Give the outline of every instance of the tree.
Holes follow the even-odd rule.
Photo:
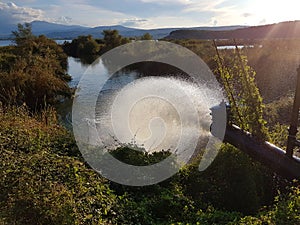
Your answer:
[[[104,42],[106,46],[106,47],[111,49],[116,47],[120,45],[121,45],[122,37],[117,30],[104,30],[103,32],[104,38],[103,37],[104,41]]]
[[[148,33],[145,33],[145,34],[141,36],[141,40],[152,40],[153,38],[150,33],[146,32]]]
[[[79,58],[84,62],[89,62],[88,64],[92,63],[97,57],[99,55],[100,45],[91,35],[87,35],[89,36],[80,36],[75,39],[73,39],[71,43],[64,43],[63,47],[64,51],[65,52],[70,56],[74,57]]]
[[[34,38],[34,36],[32,32],[32,27],[30,23],[26,23],[23,25],[19,23],[17,26],[18,26],[18,30],[17,31],[13,31],[12,33],[14,37],[14,40],[17,45],[21,45],[22,44],[26,41],[30,40]]]
[[[123,38],[119,33],[118,30],[105,30],[103,31],[104,39],[103,37],[105,45],[104,51],[107,51],[114,48],[119,46],[130,42],[131,41],[127,38]]]
[[[78,42],[77,55],[80,57],[92,55],[96,55],[97,54],[99,50],[99,46],[95,39],[93,39],[91,35],[87,35],[89,36],[82,36],[78,37]]]
[[[250,132],[254,136],[258,139],[263,140],[268,140],[268,134],[267,130],[265,126],[266,122],[263,118],[263,110],[264,106],[262,102],[262,98],[256,85],[255,81],[255,77],[256,73],[251,67],[247,65],[247,58],[241,54],[237,46],[236,48],[232,55],[231,55],[225,59],[221,56],[216,46],[218,68],[221,80],[223,84],[229,100],[231,107],[233,122],[239,126],[243,129]]]
[[[0,71],[0,101],[6,105],[13,104],[20,105],[24,103],[32,110],[38,110],[49,104],[54,104],[60,96],[69,97],[71,92],[67,82],[71,79],[67,72],[68,65],[67,60],[67,56],[59,45],[57,45],[55,41],[51,40],[44,36],[35,37],[31,32],[31,27],[28,23],[24,26],[19,24],[18,26],[19,30],[14,32],[16,44],[18,45],[11,51],[14,56],[13,60],[13,64],[4,67]]]

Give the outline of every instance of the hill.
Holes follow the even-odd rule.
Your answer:
[[[300,38],[300,21],[292,21],[260,26],[254,26],[250,27],[244,26],[231,26],[209,27],[176,28],[141,29],[125,27],[120,25],[108,26],[87,27],[76,25],[66,25],[46,22],[44,21],[32,21],[32,28],[34,35],[45,35],[50,38],[55,39],[73,39],[81,35],[91,35],[97,38],[102,38],[102,34],[103,30],[112,29],[118,30],[121,35],[125,37],[138,37],[148,32],[156,39],[167,37],[169,39],[283,39]],[[12,37],[11,32],[12,31],[17,29],[16,25],[9,24],[0,28],[0,39],[8,39]]]
[[[232,30],[196,30],[192,29],[186,30],[179,30],[173,31],[165,38],[172,39],[295,39],[300,38],[300,21],[291,21],[287,22],[283,22],[275,24],[266,25],[249,27]]]
[[[125,27],[120,25],[108,26],[87,27],[75,25],[66,25],[46,22],[44,21],[31,21],[33,34],[38,35],[45,35],[50,38],[55,39],[73,39],[81,35],[91,35],[97,38],[102,38],[102,34],[103,30],[112,29],[118,30],[121,35],[125,37],[134,37],[141,36],[148,32],[156,39],[162,38],[169,35],[172,31],[184,29],[185,30],[189,29],[198,30],[212,30],[216,31],[231,30],[243,27],[241,26],[235,26],[213,27],[204,27],[182,28],[170,28],[148,29],[141,29]],[[0,39],[7,39],[12,38],[11,31],[18,29],[16,25],[8,24],[0,28]]]

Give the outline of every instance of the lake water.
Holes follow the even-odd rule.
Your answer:
[[[131,82],[135,80],[138,76],[136,72],[132,71],[121,71],[115,74],[110,74],[108,66],[104,64],[100,57],[97,62],[92,65],[88,65],[81,62],[79,58],[68,57],[68,66],[69,64],[68,71],[69,75],[71,75],[72,81],[68,83],[72,87],[76,87],[78,84],[82,76],[86,73],[90,73],[90,76],[94,76],[96,77],[101,76],[102,80],[105,84],[102,89],[104,91],[113,90],[121,88]],[[89,82],[84,85],[90,86],[94,86],[94,79],[91,78]]]
[[[228,45],[226,46],[218,46],[217,48],[221,50],[224,49],[235,49],[236,47],[236,46]],[[249,48],[253,48],[255,46],[251,45],[239,45],[237,46],[240,50],[241,49],[245,47]]]
[[[88,65],[83,65],[85,64],[81,63],[80,59],[75,58],[71,57],[68,57],[68,72],[72,77],[72,81],[68,84],[72,87],[76,87],[80,79],[88,67]]]

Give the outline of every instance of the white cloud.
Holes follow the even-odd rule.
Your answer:
[[[227,7],[218,7],[223,3],[227,1],[225,0],[217,0],[213,1],[209,0],[204,0],[200,1],[190,1],[189,4],[188,3],[183,11],[186,12],[216,12],[225,9],[229,8]]]
[[[18,6],[14,3],[10,2],[11,3],[4,3],[0,2],[0,24],[4,23],[9,24],[14,24],[22,22],[30,22],[34,20],[43,20],[44,18],[44,13],[43,11],[39,9],[35,9],[27,7],[22,7]]]
[[[61,16],[55,20],[54,21],[55,23],[62,24],[72,24],[73,19],[71,17],[65,16]]]
[[[202,23],[192,18],[188,18],[183,16],[177,15],[179,16],[169,16],[155,17],[147,18],[152,24],[149,26],[144,27],[147,28],[171,28],[190,27],[194,27],[207,25],[209,24]],[[162,22],[163,20],[163,24]]]
[[[265,18],[263,19],[258,23],[262,25],[267,23],[266,19]]]
[[[251,13],[244,13],[242,14],[244,18],[245,16],[245,18],[253,16],[253,14]]]
[[[111,25],[116,25],[121,21],[127,20],[129,16],[123,13],[107,10],[102,8],[84,4],[67,4],[61,9],[63,10],[59,12],[65,12],[65,8],[68,8],[70,12],[73,12],[70,15],[66,14],[68,16],[72,18],[74,18],[73,19],[72,23],[77,24],[90,26]]]

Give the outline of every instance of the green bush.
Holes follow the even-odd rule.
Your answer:
[[[278,195],[276,198],[275,204],[270,207],[269,206],[269,210],[265,209],[255,217],[248,216],[243,218],[239,221],[235,223],[230,223],[232,224],[251,225],[249,224],[262,225],[266,224],[275,225],[293,225],[300,224],[300,187],[292,187],[287,195]]]
[[[117,198],[109,188],[104,179],[99,176],[93,171],[85,167],[83,163],[66,156],[60,156],[43,151],[38,153],[27,153],[4,150],[1,152],[0,181],[1,193],[0,197],[1,201],[0,205],[2,216],[11,224],[85,224],[89,223],[98,224],[112,219],[115,213],[113,208],[117,208]]]
[[[67,98],[71,96],[71,90],[67,83],[71,78],[67,73],[68,64],[66,55],[61,47],[54,41],[42,35],[38,37],[34,36],[31,31],[31,24],[26,24],[24,25],[18,24],[18,31],[13,32],[15,38],[14,41],[18,45],[0,49],[0,60],[1,64],[0,69],[0,102],[5,105],[15,105],[19,106],[25,104],[29,107],[31,111],[38,111],[48,105],[53,105],[63,98]]]
[[[125,198],[121,202],[123,209],[117,219],[117,224],[130,224],[134,225],[139,224],[143,225],[170,224],[171,222],[182,221],[194,221],[194,215],[196,215],[196,211],[193,205],[193,201],[187,197],[183,195],[182,191],[173,187],[166,188],[159,185],[153,185],[153,186],[136,189],[137,188],[129,188]]]
[[[0,114],[0,212],[0,217],[4,224],[103,224],[107,222],[112,221],[115,216],[115,211],[118,207],[117,203],[118,198],[111,190],[108,185],[106,180],[101,177],[95,172],[87,167],[84,163],[78,160],[78,151],[75,147],[75,141],[69,132],[55,122],[54,112],[49,109],[37,115],[31,115],[25,107],[17,108],[5,108],[1,107]]]
[[[224,145],[216,158],[209,168],[203,172],[199,172],[197,163],[186,168],[179,174],[182,185],[184,186],[185,194],[191,197],[198,202],[200,207],[206,207],[211,204],[218,209],[228,211],[235,211],[247,214],[252,214],[258,211],[262,205],[270,203],[273,198],[273,182],[272,173],[258,163],[254,162],[251,158],[234,147],[230,145]]]
[[[289,125],[291,117],[292,108],[293,104],[293,97],[289,96],[284,96],[279,99],[267,104],[266,103],[266,108],[264,110],[264,116],[266,119],[268,123],[268,127],[271,128],[275,126],[278,123],[282,125]]]
[[[4,149],[16,151],[22,151],[28,153],[32,152],[37,153],[42,150],[45,150],[62,155],[79,156],[79,152],[72,134],[64,128],[58,125],[56,113],[54,109],[50,107],[37,114],[31,114],[26,107],[2,107],[0,104],[0,150]]]

